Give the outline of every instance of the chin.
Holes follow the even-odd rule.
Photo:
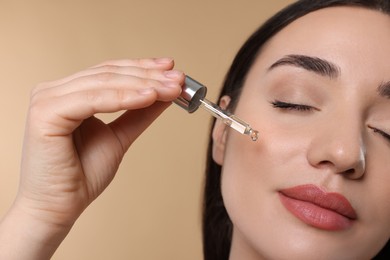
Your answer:
[[[348,260],[365,259],[372,259],[380,249],[374,249],[380,247],[371,241],[371,245],[361,234],[358,223],[356,223],[347,230],[339,231],[331,231],[317,228],[306,224],[286,212],[280,211],[276,207],[273,212],[271,209],[266,215],[252,217],[241,215],[246,220],[238,223],[238,227],[234,227],[233,243],[238,242],[241,251],[249,252],[248,256],[241,259],[270,259],[283,260],[298,259],[302,260],[323,259],[344,259]],[[243,223],[251,223],[251,225],[239,225]],[[233,218],[233,223],[238,220]]]
[[[358,247],[351,248],[342,244],[336,245],[330,245],[329,242],[312,241],[308,241],[305,239],[299,239],[299,236],[287,242],[279,241],[283,243],[276,243],[265,248],[264,249],[264,244],[255,250],[257,257],[253,259],[288,260],[292,259],[309,260],[315,259],[318,260],[336,260],[340,259],[347,260],[370,259],[377,254],[371,251],[365,251]]]

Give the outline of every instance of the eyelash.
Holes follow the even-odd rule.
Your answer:
[[[273,101],[271,103],[274,108],[277,108],[285,110],[289,110],[304,111],[312,111],[314,108],[310,106],[307,105],[290,103],[277,100]]]
[[[316,108],[307,105],[290,103],[282,101],[276,100],[271,102],[272,106],[275,108],[286,110],[293,110],[306,112],[307,111],[311,111],[315,109]],[[389,142],[390,142],[390,134],[376,128],[370,127],[368,127],[372,129],[374,133],[376,133],[380,135],[384,138]]]
[[[389,142],[390,142],[390,134],[388,134],[378,129],[372,127],[368,127],[372,129],[374,133],[378,133],[379,134],[383,137]]]

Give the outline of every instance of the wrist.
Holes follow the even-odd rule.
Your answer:
[[[48,222],[34,214],[27,209],[23,208],[20,204],[15,203],[6,214],[0,223],[0,259],[50,259],[70,230],[73,224],[62,225]]]

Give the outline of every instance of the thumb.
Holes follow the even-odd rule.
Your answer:
[[[135,110],[131,110],[127,111],[118,118],[109,124],[112,130],[116,135],[123,148],[123,151],[126,151],[130,146],[145,129],[172,103],[169,102],[155,102],[152,106],[142,109]]]

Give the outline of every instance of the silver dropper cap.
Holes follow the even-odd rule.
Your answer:
[[[182,91],[181,95],[173,102],[175,103],[184,109],[191,113],[195,112],[201,104],[201,99],[202,101],[205,97],[207,92],[207,88],[205,86],[188,76],[186,76],[184,86],[182,87]]]

